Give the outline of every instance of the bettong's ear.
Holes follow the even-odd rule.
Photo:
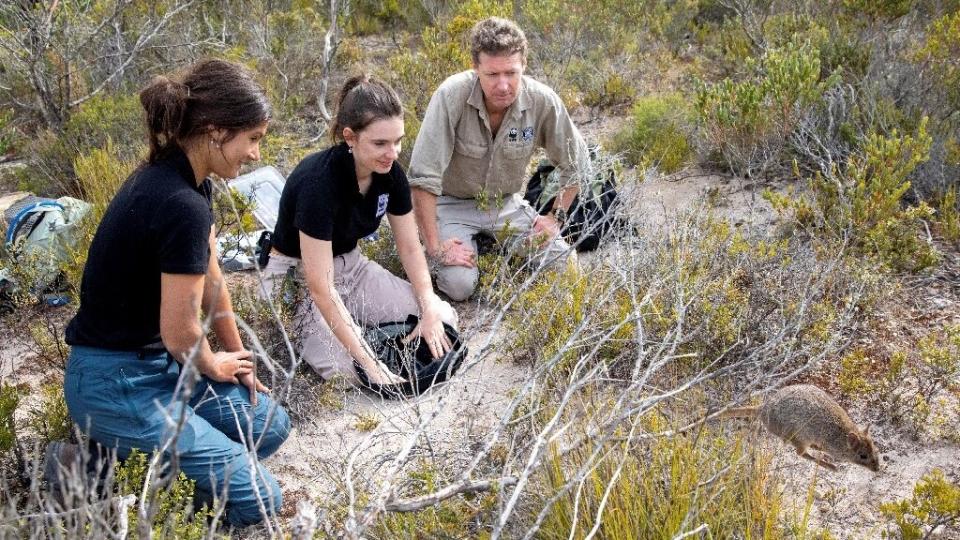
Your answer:
[[[849,448],[854,448],[858,446],[860,442],[860,434],[855,431],[851,431],[847,433],[847,443]]]
[[[869,433],[871,425],[869,424],[867,424],[862,431],[862,433],[865,437],[869,437]]]

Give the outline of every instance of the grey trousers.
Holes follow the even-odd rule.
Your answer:
[[[529,245],[528,240],[537,213],[518,193],[505,198],[501,207],[490,202],[488,210],[479,210],[475,199],[462,199],[440,195],[437,200],[437,215],[440,240],[445,241],[451,238],[458,238],[476,252],[477,246],[473,236],[482,231],[501,238],[505,231],[508,237],[508,249],[524,249]],[[479,279],[478,267],[469,268],[461,266],[441,266],[436,273],[436,286],[454,301],[464,301],[473,294]],[[544,243],[533,262],[550,266],[559,266],[575,255],[575,251],[558,235],[554,240]]]
[[[419,308],[412,285],[360,254],[358,248],[350,252],[333,258],[335,288],[347,309],[357,323],[364,326],[373,326],[381,323],[405,320],[410,314],[419,315]],[[351,356],[332,331],[309,294],[303,281],[300,259],[273,253],[264,272],[260,293],[274,299],[285,290],[284,279],[293,268],[293,278],[299,281],[303,294],[299,296],[294,317],[301,357],[326,380],[339,375],[354,383],[358,381]],[[449,303],[441,302],[441,319],[454,328],[458,328],[458,315]]]

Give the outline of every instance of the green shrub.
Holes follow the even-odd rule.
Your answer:
[[[647,12],[656,9],[651,3],[598,0],[589,3],[573,2],[566,0],[527,0],[522,3],[520,22],[530,42],[531,71],[535,68],[537,77],[546,82],[559,94],[568,108],[572,110],[581,105],[590,108],[594,117],[609,108],[628,104],[636,94],[636,84],[642,80],[644,54],[650,25],[658,25],[656,30],[679,33],[690,17],[689,1],[675,2],[676,6],[665,7],[655,14]]]
[[[580,326],[589,325],[588,335],[600,336],[612,333],[601,348],[597,359],[614,363],[634,333],[634,324],[627,321],[631,314],[631,304],[618,292],[614,280],[604,278],[609,270],[600,268],[592,270],[589,275],[570,267],[561,272],[546,272],[529,287],[519,293],[514,310],[505,317],[505,325],[512,337],[505,350],[512,352],[515,360],[533,363],[548,361],[559,355],[558,363],[550,370],[562,381],[586,349],[591,349],[594,344],[581,333],[574,343],[569,343]]]
[[[41,438],[42,443],[53,441],[71,439],[73,423],[66,404],[62,383],[52,383],[41,386],[41,401],[37,407],[30,411],[29,425]]]
[[[584,59],[571,61],[565,74],[565,81],[569,81],[580,97],[579,103],[594,110],[595,115],[605,109],[626,104],[633,100],[636,92],[633,87],[612,63],[609,58],[598,52],[595,57],[588,57]]]
[[[782,496],[774,478],[769,456],[757,451],[749,441],[707,428],[696,437],[686,436],[663,437],[631,446],[610,442],[598,458],[586,449],[572,452],[563,457],[554,451],[545,459],[543,503],[558,495],[539,532],[538,539],[586,538],[593,527],[597,527],[597,537],[624,539],[672,539],[702,523],[706,525],[712,538],[787,538],[781,527]],[[652,413],[642,420],[643,431],[656,433],[670,429],[662,413]],[[576,472],[584,473],[582,485],[577,482]]]
[[[748,177],[753,177],[776,166],[782,167],[788,138],[801,118],[815,105],[821,101],[823,93],[837,81],[835,75],[821,80],[821,66],[819,56],[808,42],[800,45],[791,43],[788,47],[770,49],[758,60],[748,59],[747,66],[749,76],[740,81],[726,79],[717,83],[701,83],[697,93],[695,108],[699,125],[699,132],[709,151],[715,153],[731,172]]]
[[[352,12],[347,24],[352,33],[360,35],[368,35],[381,33],[388,31],[408,30],[422,28],[429,20],[430,15],[426,10],[423,2],[407,0],[358,0],[352,7]]]
[[[392,513],[384,514],[369,533],[370,537],[377,540],[403,540],[411,538],[484,538],[484,524],[489,522],[495,515],[497,497],[491,493],[459,495],[446,499],[439,503],[418,512]],[[408,473],[408,481],[404,488],[403,497],[414,497],[434,492],[444,486],[446,476],[432,464],[424,461]]]
[[[891,355],[889,365],[879,386],[890,415],[895,422],[907,421],[915,437],[925,431],[933,435],[945,435],[949,437],[951,433],[940,433],[942,426],[957,416],[957,405],[940,404],[943,397],[960,390],[960,326],[946,327],[941,333],[931,333],[918,340],[910,352],[898,351]]]
[[[901,199],[910,187],[909,177],[916,167],[928,159],[931,140],[923,120],[915,135],[900,136],[895,129],[889,137],[873,134],[867,137],[861,154],[851,157],[843,171],[835,166],[828,178],[818,173],[810,184],[810,194],[793,198],[788,195],[764,194],[779,212],[791,215],[793,220],[830,240],[848,242],[854,253],[877,259],[880,263],[896,270],[917,272],[933,266],[940,258],[934,246],[920,238],[926,220],[932,218],[932,210],[924,203],[904,209]]]
[[[16,149],[17,137],[11,122],[13,119],[13,111],[9,109],[0,109],[0,158],[12,152]]]
[[[59,137],[49,134],[39,138],[33,150],[35,157],[34,166],[29,168],[29,176],[22,175],[20,188],[40,194],[58,196],[66,194],[86,200],[88,195],[83,184],[78,185],[74,167],[76,156],[83,156],[95,149],[110,147],[112,153],[124,162],[136,161],[143,155],[144,135],[142,112],[137,95],[111,95],[101,94],[80,105],[71,115]]]
[[[847,15],[855,18],[859,18],[865,16],[874,20],[890,20],[898,18],[910,12],[917,0],[843,0],[842,5]]]
[[[152,534],[160,538],[194,539],[199,540],[208,537],[210,525],[206,522],[213,517],[213,513],[205,507],[197,513],[193,513],[194,503],[195,482],[186,478],[181,472],[176,479],[168,479],[169,484],[154,491],[148,490],[148,501],[155,513],[152,518]],[[127,509],[130,531],[137,531],[140,508],[144,501],[140,499],[147,476],[149,461],[147,454],[134,450],[124,462],[116,465],[116,478],[115,493],[120,496],[132,494],[138,497],[137,503]]]
[[[927,30],[926,40],[916,53],[916,60],[926,63],[929,67],[940,89],[946,94],[948,101],[954,109],[960,106],[960,10],[951,14],[947,14],[931,23]]]
[[[32,317],[28,325],[28,330],[34,349],[38,356],[39,364],[44,368],[52,368],[62,373],[65,369],[70,350],[64,339],[64,324],[45,313]]]
[[[842,357],[840,363],[840,371],[837,376],[837,381],[843,394],[849,396],[861,396],[869,393],[872,387],[867,376],[867,371],[871,362],[869,356],[862,349],[854,349]]]
[[[17,440],[17,426],[15,420],[15,414],[20,398],[19,390],[15,387],[4,383],[0,388],[0,456],[4,455],[15,447]]]
[[[956,527],[960,524],[960,485],[950,482],[941,470],[936,469],[923,476],[914,487],[912,497],[894,502],[887,502],[880,504],[879,508],[884,517],[894,522],[893,526],[888,525],[883,534],[883,538],[892,538],[902,540],[917,540],[929,538],[939,529],[941,533],[958,532]]]
[[[953,186],[946,191],[941,197],[937,205],[937,223],[944,238],[956,245],[960,243],[960,201],[958,201],[958,186]]]
[[[613,137],[611,150],[623,154],[628,163],[644,168],[654,166],[666,174],[675,172],[688,164],[692,157],[693,151],[689,141],[691,129],[687,102],[681,94],[668,94],[660,96],[650,96],[639,99],[634,105],[629,123]]]
[[[406,275],[396,249],[396,244],[392,229],[387,222],[383,222],[373,237],[361,240],[359,246],[362,254],[369,259],[377,263],[395,275],[406,278]]]

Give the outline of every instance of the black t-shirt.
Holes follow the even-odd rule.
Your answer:
[[[273,246],[284,255],[301,258],[299,231],[319,240],[331,241],[334,256],[350,252],[357,246],[358,241],[376,231],[384,214],[405,215],[412,210],[409,184],[403,169],[395,162],[388,174],[373,173],[370,187],[365,195],[360,193],[353,158],[345,142],[311,155],[302,160],[287,179],[281,198],[276,226],[272,239]]]
[[[198,186],[188,157],[178,148],[164,159],[142,166],[126,180],[108,207],[91,244],[82,278],[79,310],[66,329],[65,337],[68,344],[119,350],[131,350],[158,343],[161,339],[159,329],[161,274],[206,274],[210,256],[209,237],[213,222],[211,182],[207,180]]]

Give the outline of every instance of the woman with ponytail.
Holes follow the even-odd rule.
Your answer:
[[[297,308],[303,358],[325,379],[339,374],[353,382],[358,382],[354,361],[363,369],[370,384],[395,384],[404,380],[385,368],[364,340],[358,323],[369,325],[406,319],[411,314],[419,315],[421,321],[410,337],[422,336],[435,358],[447,353],[452,346],[444,331],[443,322],[456,327],[457,315],[451,306],[436,297],[414,219],[409,186],[404,171],[397,162],[404,131],[402,104],[394,90],[382,82],[364,75],[349,79],[341,90],[337,114],[331,133],[335,145],[305,158],[290,175],[282,193],[277,223],[272,238],[273,247],[265,273],[263,293],[271,296],[290,269],[301,266],[309,294]],[[391,227],[399,256],[410,283],[396,276],[360,254],[358,241],[376,232],[385,214]]]
[[[270,120],[270,108],[262,89],[242,67],[219,59],[198,62],[179,76],[157,77],[139,94],[145,112],[149,149],[147,160],[127,179],[110,204],[91,243],[82,280],[79,309],[66,331],[66,340],[72,347],[65,377],[65,395],[71,417],[92,440],[126,458],[132,450],[160,451],[194,482],[199,495],[226,499],[226,517],[233,527],[260,522],[266,514],[280,511],[281,497],[278,484],[257,460],[274,453],[289,433],[289,419],[256,377],[252,356],[242,342],[216,254],[209,174],[234,179],[244,163],[260,160],[259,144]],[[224,351],[213,351],[200,317],[202,308]],[[59,459],[64,454],[62,446],[47,456]]]

